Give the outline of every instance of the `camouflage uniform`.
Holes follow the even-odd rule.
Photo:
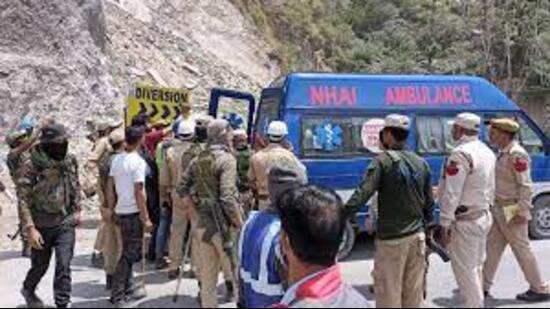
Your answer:
[[[28,161],[30,156],[29,151],[24,151],[26,152],[21,153],[16,149],[12,149],[9,153],[7,157],[7,164],[12,181],[15,185],[16,192],[20,191],[19,190],[18,180],[20,176],[21,166],[23,162]],[[22,237],[23,256],[30,256],[30,251],[31,249],[26,240],[26,233],[22,230]],[[22,227],[20,223],[20,228]]]
[[[249,172],[248,173],[248,177],[252,191],[254,192],[256,200],[259,210],[264,210],[268,208],[270,204],[268,185],[268,179],[269,171],[275,166],[281,165],[284,161],[296,164],[303,167],[303,166],[292,152],[286,149],[281,144],[272,143],[264,149],[253,155],[251,159]]]
[[[239,192],[239,201],[244,213],[247,214],[251,211],[252,207],[252,203],[253,197],[250,188],[250,184],[248,178],[248,172],[250,168],[250,162],[252,154],[251,148],[248,146],[241,149],[235,149],[235,155],[237,162],[237,170],[238,180],[237,185]]]
[[[80,184],[78,178],[78,166],[76,157],[69,155],[62,161],[56,161],[50,158],[42,149],[42,144],[33,148],[28,159],[23,162],[21,168],[21,176],[18,181],[19,188],[19,212],[21,223],[26,230],[34,226],[42,235],[44,241],[43,250],[32,250],[32,265],[24,283],[24,290],[34,292],[40,281],[47,271],[53,251],[55,250],[56,264],[54,287],[55,301],[58,307],[64,307],[70,303],[71,283],[71,271],[70,267],[74,252],[75,240],[75,219],[74,215],[77,211],[80,200]]]
[[[197,237],[200,241],[198,248],[201,261],[208,261],[208,263],[201,263],[199,270],[199,280],[201,284],[201,290],[200,294],[201,304],[204,308],[217,308],[218,304],[217,297],[217,284],[219,271],[223,264],[231,264],[228,258],[227,251],[231,250],[233,246],[229,232],[230,228],[239,228],[243,225],[237,199],[238,194],[237,185],[237,162],[225,144],[226,132],[228,125],[226,121],[218,120],[210,124],[208,131],[208,148],[191,162],[187,173],[183,175],[181,183],[178,189],[178,194],[182,197],[191,197],[195,203],[198,216]]]
[[[165,160],[160,173],[161,200],[168,201],[172,204],[172,223],[170,233],[170,253],[169,255],[171,260],[170,271],[177,271],[182,261],[183,256],[183,240],[190,220],[189,205],[185,205],[184,201],[177,195],[176,190],[178,183],[189,164],[201,151],[201,146],[191,141],[182,141],[175,139],[173,143],[172,147],[167,150]]]

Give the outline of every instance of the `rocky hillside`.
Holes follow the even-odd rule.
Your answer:
[[[193,88],[193,101],[197,108],[205,108],[210,87],[218,87],[257,90],[278,75],[278,64],[270,58],[270,48],[255,34],[254,29],[229,0],[1,0],[0,5],[0,132],[1,137],[23,116],[30,113],[41,117],[51,116],[67,124],[76,142],[75,151],[83,156],[90,145],[83,138],[94,121],[120,118],[123,112],[124,96],[135,82],[146,82],[165,86]],[[0,153],[4,156],[7,149],[3,144]]]

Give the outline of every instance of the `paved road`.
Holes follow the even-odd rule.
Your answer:
[[[84,228],[79,230],[76,254],[73,265],[74,277],[73,288],[74,302],[73,307],[77,308],[108,307],[108,294],[103,288],[104,276],[101,271],[89,267],[90,252],[95,235],[94,220],[87,222]],[[29,261],[19,257],[19,247],[17,243],[11,243],[5,238],[5,234],[15,229],[16,218],[13,210],[7,209],[0,221],[0,307],[14,308],[23,306],[24,302],[19,293],[22,281],[29,266]],[[198,307],[194,298],[198,291],[195,281],[185,279],[182,291],[185,296],[180,297],[179,302],[175,304],[171,302],[171,297],[175,287],[175,282],[168,282],[166,274],[149,270],[144,277],[147,283],[148,298],[135,305],[139,308],[158,307],[178,308],[187,307]],[[495,299],[488,302],[488,307],[535,307],[516,302],[514,298],[518,292],[522,292],[528,288],[509,250],[504,259],[498,277],[498,281],[493,292]],[[429,278],[429,307],[453,307],[457,305],[457,300],[453,293],[456,287],[449,265],[442,263],[435,255],[431,259],[432,265]],[[351,258],[342,264],[343,271],[348,282],[354,285],[361,291],[367,293],[367,285],[372,282],[370,275],[373,266],[372,255],[373,250],[372,242],[363,238],[359,242]],[[545,277],[550,279],[550,241],[540,241],[533,244],[540,261]],[[46,303],[52,305],[52,283],[53,269],[51,269],[40,286],[39,293]],[[537,308],[550,308],[550,302],[536,305]],[[224,304],[223,307],[234,307],[234,304]],[[223,292],[223,288],[220,284],[220,297]]]

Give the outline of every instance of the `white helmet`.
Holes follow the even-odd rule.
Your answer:
[[[178,127],[177,136],[193,136],[195,133],[196,124],[195,121],[182,121],[179,125]]]
[[[270,138],[271,139],[276,141],[281,140],[288,135],[288,127],[285,122],[279,121],[274,121],[272,122],[271,122],[268,128],[268,132],[267,133]]]

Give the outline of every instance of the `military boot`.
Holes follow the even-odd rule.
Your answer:
[[[35,291],[29,291],[24,288],[21,290],[21,294],[25,300],[26,303],[28,308],[44,308],[44,304],[42,300],[36,295]]]

